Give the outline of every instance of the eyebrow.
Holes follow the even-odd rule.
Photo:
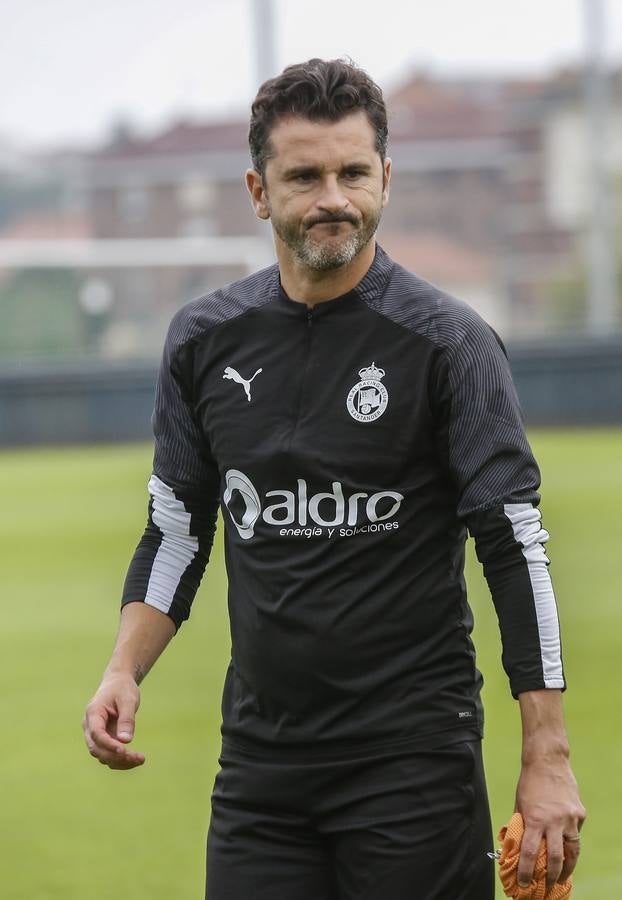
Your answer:
[[[307,164],[290,167],[284,171],[283,176],[285,179],[294,178],[300,175],[314,175],[321,174],[322,167],[312,164]],[[355,169],[360,171],[365,174],[371,173],[371,165],[366,162],[360,162],[353,161],[342,166],[340,171],[342,172]]]
[[[285,170],[283,174],[285,178],[290,178],[305,174],[319,174],[321,170],[319,166],[311,164],[306,165],[298,165]]]

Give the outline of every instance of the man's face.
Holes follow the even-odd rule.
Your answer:
[[[266,163],[263,180],[257,173],[247,173],[247,182],[257,214],[262,218],[270,218],[277,240],[303,264],[316,271],[330,271],[348,264],[369,242],[377,229],[383,208],[387,203],[391,160],[382,161],[375,147],[375,134],[365,112],[357,111],[336,122],[315,122],[299,117],[285,118],[276,124],[270,135],[272,154]]]

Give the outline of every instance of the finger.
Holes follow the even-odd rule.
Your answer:
[[[92,729],[91,734],[92,739],[99,749],[111,753],[120,752],[124,747],[124,745],[116,740],[105,728],[98,727]]]
[[[105,763],[110,769],[119,770],[126,770],[141,766],[145,761],[144,755],[137,753],[135,754],[117,754]]]
[[[102,752],[97,746],[89,735],[85,731],[85,739],[90,755],[97,759],[101,761],[101,756]]]
[[[538,853],[542,832],[528,828],[525,831],[521,844],[521,848],[517,872],[517,880],[520,887],[527,887],[531,882]]]
[[[124,745],[114,738],[108,731],[110,718],[110,713],[104,708],[97,708],[87,712],[87,721],[85,733],[100,750],[108,751],[114,753],[120,749],[124,749]]]
[[[99,748],[95,745],[91,743],[89,750],[90,754],[102,764],[114,768],[130,768],[135,766],[142,765],[145,761],[145,756],[137,752],[131,754],[106,751]]]
[[[114,761],[119,762],[123,764],[126,761],[136,764],[142,764],[146,758],[144,754],[139,751],[131,750],[123,745],[114,755]]]
[[[559,829],[554,832],[548,832],[546,836],[547,848],[547,860],[546,883],[549,889],[557,882],[561,873],[564,860],[564,855],[562,835],[561,830]]]
[[[137,752],[130,752],[123,748],[118,752],[112,752],[100,750],[96,748],[96,757],[100,763],[107,766],[112,769],[127,769],[142,765],[146,759],[143,753]]]
[[[102,748],[95,743],[90,735],[85,734],[86,743],[90,754],[102,763],[115,768],[125,768],[138,765],[142,765],[145,761],[145,755],[137,751],[131,751],[123,745],[119,745],[117,750],[112,751]]]
[[[85,741],[92,755],[98,756],[100,751],[106,748],[114,752],[115,744],[107,733],[106,728],[108,717],[108,712],[104,708],[98,709],[88,707],[82,722]]]
[[[578,838],[586,818],[586,810],[580,803],[576,816],[563,832],[563,839],[564,861],[561,873],[559,879],[560,883],[566,881],[574,871],[577,864],[581,849],[580,841]]]
[[[136,705],[132,700],[123,698],[117,701],[118,712],[116,724],[116,737],[121,741],[128,743],[134,738]]]
[[[562,882],[566,881],[574,871],[580,854],[580,841],[564,841],[563,847],[564,849],[564,861],[561,873],[558,880]]]

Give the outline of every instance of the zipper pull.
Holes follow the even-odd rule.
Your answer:
[[[313,312],[312,308],[307,308],[307,323],[308,327],[312,327]]]

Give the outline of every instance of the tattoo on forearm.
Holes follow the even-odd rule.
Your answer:
[[[136,663],[134,667],[134,678],[138,686],[142,681],[148,672],[140,663]]]

